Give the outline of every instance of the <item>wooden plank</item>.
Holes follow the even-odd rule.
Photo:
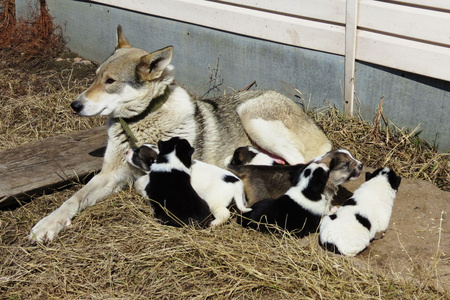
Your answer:
[[[36,193],[38,194],[51,188],[55,188],[63,185],[72,180],[84,177],[90,173],[101,169],[103,158],[103,154],[102,149],[106,146],[107,136],[106,126],[102,126],[96,128],[50,138],[19,146],[18,147],[0,152],[0,208],[16,202],[15,198],[22,199],[29,197]]]
[[[446,0],[382,0],[380,1],[387,2],[391,2],[401,4],[409,5],[413,5],[421,7],[432,8],[432,9],[450,11],[450,1]]]
[[[345,72],[344,95],[344,111],[346,115],[353,116],[354,104],[355,76],[355,63],[356,59],[357,35],[358,9],[358,0],[347,0],[346,13],[346,33],[345,66],[344,68]]]
[[[326,22],[330,22],[344,24],[345,20],[346,0],[282,0],[284,1],[276,0],[210,0],[210,2],[227,3],[253,8],[271,11],[272,12],[286,14],[288,15],[302,17],[320,20]]]
[[[267,40],[330,53],[344,55],[345,44],[344,40],[345,30],[343,25],[322,22],[282,15],[214,2],[193,0],[171,0],[146,2],[137,0],[95,0],[91,2],[101,3],[134,11],[198,25]]]
[[[450,81],[450,52],[448,47],[433,45],[409,40],[361,30],[357,35],[357,45],[356,58],[359,60],[410,72],[434,78]]]
[[[360,0],[359,16],[358,27],[362,29],[369,29],[373,31],[385,32],[389,35],[401,36],[411,39],[422,40],[431,43],[440,44],[450,46],[450,13],[446,12],[436,11],[426,9],[370,0]]]

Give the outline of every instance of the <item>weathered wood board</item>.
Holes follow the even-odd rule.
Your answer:
[[[23,145],[18,147],[0,152],[0,207],[8,206],[16,203],[18,199],[26,199],[47,190],[59,187],[75,179],[84,177],[90,173],[101,169],[104,151],[107,140],[107,133],[105,125],[96,128],[50,138]]]

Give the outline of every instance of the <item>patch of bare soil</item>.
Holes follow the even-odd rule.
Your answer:
[[[437,286],[450,291],[450,227],[448,214],[450,202],[450,192],[442,191],[429,182],[403,178],[396,198],[389,228],[384,237],[372,242],[369,248],[355,258],[370,267],[379,269],[398,278],[414,278],[418,280],[424,280],[424,276],[433,276]],[[344,184],[345,188],[353,192],[364,182],[363,175],[357,180]]]

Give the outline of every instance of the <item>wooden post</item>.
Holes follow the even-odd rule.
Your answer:
[[[346,0],[346,16],[345,39],[345,66],[344,70],[345,74],[344,83],[344,113],[349,116],[353,116],[354,102],[355,70],[357,35],[358,0]]]

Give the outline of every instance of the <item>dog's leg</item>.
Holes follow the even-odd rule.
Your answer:
[[[224,223],[230,218],[231,214],[229,210],[225,207],[223,206],[219,206],[221,207],[216,207],[212,213],[215,218],[210,224],[210,226],[216,226],[220,225]]]
[[[150,175],[146,174],[137,179],[134,183],[134,187],[137,192],[142,196],[146,198],[148,198],[148,196],[145,190],[145,189],[149,183],[149,176]]]
[[[127,178],[124,178],[123,174],[127,174],[127,170],[118,169],[113,172],[101,172],[95,176],[81,189],[70,198],[63,203],[60,207],[41,220],[33,227],[29,236],[29,240],[32,242],[47,242],[52,241],[57,234],[64,228],[71,224],[71,219],[75,216],[77,212],[95,204],[97,202],[115,192],[123,186]]]
[[[240,181],[235,183],[234,195],[233,197],[236,205],[239,210],[243,213],[245,213],[251,211],[252,209],[246,206],[247,203],[244,190],[244,185],[242,181]]]
[[[292,133],[283,123],[282,121],[276,120],[251,119],[249,120],[241,120],[244,128],[252,141],[267,152],[274,154],[282,158],[292,165],[306,162],[304,157],[299,150],[300,146],[295,144],[296,137]]]

